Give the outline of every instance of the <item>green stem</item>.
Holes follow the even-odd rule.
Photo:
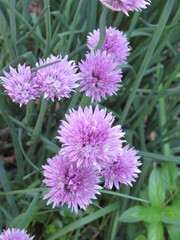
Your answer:
[[[16,55],[17,55],[16,40],[16,22],[15,13],[15,9],[16,1],[10,1],[10,25],[11,37],[14,50]]]
[[[32,101],[28,102],[28,103],[26,107],[26,114],[25,121],[25,125],[28,125],[29,122],[31,117],[31,114],[33,106],[33,101]]]
[[[84,106],[89,106],[91,102],[91,98],[88,97],[84,94],[80,103],[80,105],[82,108],[83,109],[86,107]]]
[[[101,15],[100,20],[99,26],[100,30],[100,38],[97,44],[94,49],[94,51],[95,51],[101,48],[105,40],[106,36],[106,19],[108,11],[107,7],[106,9],[105,7]]]
[[[47,58],[50,52],[51,36],[51,26],[50,11],[50,5],[49,0],[44,0],[44,7],[45,9],[48,8],[46,12],[45,13],[45,19],[46,35],[46,46],[44,56],[44,58]]]
[[[79,18],[78,19],[79,12],[84,1],[82,0],[80,0],[75,14],[72,24],[71,28],[70,33],[69,39],[67,44],[66,53],[68,54],[70,51],[71,46],[74,34],[75,29],[78,22]]]
[[[139,19],[140,13],[139,12],[135,12],[131,23],[130,27],[128,31],[127,36],[129,39],[131,37],[132,33],[134,30],[137,23]]]
[[[49,102],[45,99],[42,99],[42,100],[39,116],[34,129],[31,140],[31,144],[28,154],[28,158],[32,159],[39,137],[42,130],[43,122],[47,107],[48,103]]]

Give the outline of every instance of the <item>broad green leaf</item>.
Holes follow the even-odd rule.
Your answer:
[[[162,221],[165,223],[178,224],[180,227],[180,206],[171,206],[164,208],[162,212]]]
[[[122,213],[119,219],[119,221],[129,223],[138,222],[142,220],[138,217],[138,213],[143,209],[145,208],[141,206],[136,206],[131,208],[130,208]]]
[[[140,235],[136,237],[135,240],[147,240],[147,239],[144,235]]]
[[[159,222],[157,223],[152,223],[148,225],[148,240],[164,240],[164,233],[163,224]]]
[[[177,194],[176,195],[172,203],[172,205],[176,206],[180,206],[180,192]]]
[[[137,212],[136,216],[140,219],[146,222],[151,223],[160,222],[161,220],[161,209],[157,207],[144,207],[139,211]]]
[[[161,172],[162,178],[165,186],[167,190],[171,191],[175,189],[177,184],[178,174],[176,166],[174,163],[166,163],[162,165]]]
[[[165,200],[165,194],[166,194],[164,185],[163,181],[161,177],[161,175],[158,169],[154,168],[151,173],[149,180],[149,188],[148,186],[149,199],[152,205],[155,206],[162,206]]]
[[[167,229],[169,234],[170,240],[175,240],[178,239],[176,240],[180,239],[180,227],[179,226],[169,225],[168,224]]]

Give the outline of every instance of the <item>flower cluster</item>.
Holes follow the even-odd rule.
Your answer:
[[[99,194],[98,190],[102,188],[97,185],[99,181],[99,177],[95,173],[93,167],[89,166],[90,167],[83,166],[79,169],[74,162],[69,161],[69,157],[64,157],[60,152],[58,155],[53,157],[52,159],[48,159],[48,165],[43,166],[45,179],[44,182],[50,189],[49,193],[44,196],[44,200],[45,199],[49,198],[47,204],[53,203],[53,208],[61,202],[61,204],[67,203],[68,207],[75,211],[77,213],[79,207],[85,210],[87,206],[91,203],[91,199],[96,199],[95,194]]]
[[[92,51],[86,55],[86,61],[82,61],[79,65],[81,71],[80,74],[80,78],[82,79],[80,83],[81,88],[81,92],[86,90],[86,94],[88,97],[92,97],[92,103],[95,99],[96,102],[100,102],[102,96],[105,100],[106,98],[106,94],[110,96],[111,96],[116,93],[121,85],[121,70],[116,68],[117,64],[112,59],[110,55],[105,52],[101,53],[99,50],[95,53]]]
[[[71,91],[78,87],[77,80],[78,82],[78,74],[76,74],[77,69],[75,66],[75,62],[73,61],[68,61],[68,56],[67,56],[63,59],[61,55],[60,55],[56,57],[52,55],[50,57],[45,60],[40,59],[38,64],[37,62],[36,66],[38,67],[59,60],[59,62],[52,65],[48,67],[44,68],[38,70],[36,75],[38,84],[39,85],[39,89],[42,94],[44,94],[44,98],[47,98],[52,100],[53,102],[55,97],[59,100],[65,97],[67,97],[68,98]]]
[[[31,237],[29,236],[31,235],[27,234],[27,231],[14,228],[11,229],[3,230],[2,234],[0,236],[0,240],[33,240],[34,238],[35,237]]]
[[[62,98],[70,96],[70,92],[79,86],[76,82],[77,82],[79,77],[77,73],[77,69],[75,65],[74,61],[68,61],[67,56],[63,59],[61,55],[55,56],[51,55],[50,57],[45,60],[40,59],[36,66],[41,68],[37,70],[36,74],[31,72],[30,66],[25,67],[25,63],[22,67],[19,63],[18,70],[14,69],[15,68],[10,67],[10,73],[4,72],[5,77],[0,77],[2,84],[6,91],[13,101],[20,104],[20,106],[25,105],[31,100],[39,97],[39,93],[44,95],[44,98],[51,99],[53,102],[55,97],[59,100]],[[45,65],[46,67],[42,66]]]
[[[123,11],[128,17],[128,11],[138,11],[142,9],[145,9],[151,2],[151,0],[100,0],[106,7],[114,11]]]
[[[129,44],[124,34],[115,28],[109,27],[111,28],[106,28],[106,36],[105,41],[101,48],[95,52],[93,51],[98,43],[100,36],[100,30],[98,29],[93,31],[93,33],[90,33],[87,39],[87,45],[91,52],[86,55],[86,60],[79,63],[80,73],[80,77],[81,81],[80,84],[81,88],[81,92],[86,90],[86,96],[91,97],[92,103],[95,99],[96,102],[100,102],[102,98],[106,99],[106,95],[111,96],[117,92],[121,86],[121,81],[122,75],[121,70],[118,66],[125,64],[130,51]]]
[[[129,56],[130,52],[129,53],[130,50],[129,43],[125,35],[120,31],[115,28],[109,27],[110,28],[106,28],[106,37],[104,42],[101,48],[100,47],[100,52],[103,53],[104,51],[111,56],[112,59],[119,64],[126,64],[127,58]],[[87,38],[87,44],[89,49],[92,50],[96,47],[100,38],[100,30],[98,29],[90,33],[89,34]]]
[[[4,72],[5,77],[0,77],[2,81],[2,85],[4,86],[5,90],[14,102],[19,103],[21,107],[23,104],[27,104],[29,101],[38,97],[38,86],[36,81],[35,80],[35,74],[31,72],[30,67],[26,67],[25,64],[22,67],[19,63],[17,72],[14,68],[10,67],[10,73]]]
[[[62,121],[57,139],[63,144],[59,154],[48,160],[48,165],[43,166],[45,179],[44,182],[50,191],[44,196],[44,199],[49,199],[47,204],[53,203],[53,207],[67,203],[68,207],[77,212],[78,206],[84,210],[91,203],[91,199],[95,199],[101,188],[98,184],[103,177],[105,180],[105,187],[112,189],[113,185],[118,189],[120,183],[132,185],[140,171],[138,168],[141,164],[138,160],[137,152],[133,149],[129,149],[129,146],[122,146],[127,142],[122,138],[125,134],[122,130],[120,125],[113,126],[114,118],[111,113],[107,113],[105,109],[99,109],[98,105],[93,112],[92,106],[88,107],[85,107],[84,112],[80,106],[76,112],[73,108],[69,114],[66,114],[66,121]]]

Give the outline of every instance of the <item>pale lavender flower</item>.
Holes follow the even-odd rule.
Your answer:
[[[132,184],[138,176],[137,174],[141,172],[138,168],[141,164],[141,162],[137,160],[141,157],[137,156],[136,157],[137,151],[132,148],[130,150],[128,144],[127,146],[120,150],[120,151],[116,159],[112,159],[112,161],[107,162],[105,167],[101,172],[101,176],[102,174],[105,178],[105,185],[108,189],[112,189],[112,188],[114,184],[117,189],[119,189],[119,183],[132,186]]]
[[[129,56],[130,52],[129,43],[125,35],[120,31],[115,28],[109,27],[110,28],[106,28],[106,36],[105,41],[101,48],[100,49],[101,53],[105,51],[108,53],[106,54],[110,54],[113,59],[120,64],[125,64],[128,56]],[[89,35],[87,38],[87,44],[89,49],[92,50],[95,48],[99,40],[100,36],[100,30],[98,29],[96,30],[94,30],[93,33],[89,33]]]
[[[68,56],[64,57],[63,59],[61,55],[55,56],[51,55],[50,57],[45,60],[40,59],[38,64],[37,62],[36,67],[46,64],[60,60],[56,63],[46,67],[39,69],[36,74],[38,83],[40,87],[40,91],[43,95],[44,93],[44,98],[51,99],[53,102],[55,97],[59,100],[65,97],[69,98],[70,96],[70,92],[75,90],[74,89],[78,87],[78,86],[77,82],[79,78],[77,73],[76,75],[77,69],[74,61],[68,61]]]
[[[33,240],[34,238],[35,237],[30,237],[30,236],[28,233],[27,235],[27,231],[18,229],[17,228],[13,228],[11,229],[3,230],[2,234],[0,236],[0,240]]]
[[[19,103],[21,107],[23,104],[27,104],[29,101],[38,97],[38,86],[36,82],[35,76],[31,71],[30,66],[26,67],[25,64],[21,66],[19,63],[18,68],[18,70],[14,69],[15,68],[10,67],[10,74],[5,71],[3,71],[5,77],[0,77],[1,81],[2,79],[2,84],[5,89],[5,90],[13,101],[14,102]]]
[[[68,158],[66,158],[59,153],[59,154],[55,156],[52,159],[48,158],[48,165],[43,166],[45,179],[44,181],[45,185],[49,188],[49,192],[44,196],[44,200],[49,198],[47,205],[53,203],[53,209],[56,205],[58,206],[60,202],[62,206],[66,203],[68,206],[68,208],[72,208],[77,214],[78,209],[78,205],[82,209],[86,209],[88,205],[92,203],[91,199],[96,199],[95,194],[101,194],[97,191],[102,188],[97,185],[99,181],[99,177],[97,176],[93,167],[88,167],[82,166],[77,168],[76,164],[71,162]]]
[[[79,63],[80,71],[81,69],[80,75],[81,83],[80,81],[80,86],[82,87],[80,91],[86,91],[86,96],[92,97],[92,103],[95,99],[96,103],[101,101],[101,97],[105,99],[106,99],[106,94],[110,96],[111,96],[117,92],[120,87],[121,79],[122,75],[121,74],[121,70],[116,68],[117,67],[117,63],[113,61],[113,60],[110,54],[106,54],[106,52],[101,53],[99,50],[95,53],[93,52],[86,54],[86,60]]]
[[[122,11],[127,15],[128,15],[128,11],[138,11],[147,7],[147,5],[150,5],[151,1],[152,0],[100,0],[100,2],[106,6],[108,8],[114,11]]]
[[[92,106],[88,107],[86,105],[84,112],[80,106],[76,112],[73,108],[68,115],[66,115],[67,122],[63,120],[59,131],[57,132],[61,135],[57,137],[62,144],[61,152],[64,156],[68,157],[72,162],[76,162],[77,166],[95,166],[99,170],[103,167],[105,163],[111,159],[115,158],[118,154],[124,140],[120,139],[124,136],[120,125],[112,127],[113,121],[114,123],[114,118],[111,113],[107,113],[105,109],[100,110],[97,105],[93,113]]]

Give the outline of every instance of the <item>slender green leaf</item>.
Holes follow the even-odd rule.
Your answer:
[[[144,199],[142,199],[135,197],[124,194],[118,193],[120,192],[116,192],[105,190],[101,190],[101,194],[102,193],[108,194],[120,197],[122,197],[134,200],[144,202],[149,203],[149,201]]]
[[[104,208],[93,213],[88,215],[88,216],[82,218],[64,227],[59,231],[55,234],[48,238],[46,239],[49,240],[53,240],[58,239],[62,236],[79,228],[91,222],[96,220],[97,219],[102,217],[114,211],[119,207],[119,203],[116,202]]]
[[[8,180],[6,172],[4,168],[4,166],[2,162],[1,161],[0,159],[0,181],[3,186],[4,184],[3,190],[5,191],[3,192],[6,197],[9,207],[13,215],[14,215],[18,214],[18,210],[13,196],[10,196],[6,193],[10,191],[11,191],[10,185],[8,184]]]
[[[36,195],[33,200],[29,206],[26,211],[21,218],[20,222],[18,223],[17,227],[21,229],[27,228],[30,222],[32,217],[35,213],[37,210],[37,203],[39,199],[39,195],[37,192]]]

